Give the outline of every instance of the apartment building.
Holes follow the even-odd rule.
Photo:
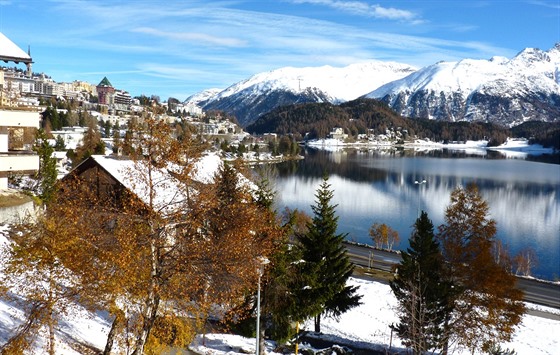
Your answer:
[[[8,176],[15,174],[34,174],[39,168],[39,158],[32,150],[34,135],[34,129],[39,128],[40,118],[39,112],[25,108],[18,107],[14,104],[10,97],[6,97],[7,90],[6,85],[11,82],[4,77],[4,71],[0,69],[0,186],[0,190],[8,190]],[[32,60],[30,56],[22,50],[4,35],[0,32],[0,60],[6,62],[24,63],[27,67],[27,72],[30,74]]]

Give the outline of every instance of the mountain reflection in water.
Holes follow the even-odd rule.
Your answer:
[[[317,150],[306,150],[304,160],[287,162],[277,165],[278,175],[276,182],[279,207],[297,208],[311,214],[310,205],[314,203],[316,190],[326,172],[330,177],[329,182],[334,192],[333,203],[338,205],[336,210],[339,217],[339,232],[348,234],[348,239],[370,244],[369,227],[375,222],[384,223],[399,231],[401,241],[397,248],[406,250],[412,226],[420,210],[426,210],[436,229],[444,220],[444,213],[454,188],[474,182],[489,205],[491,217],[497,221],[497,238],[505,243],[513,256],[525,247],[534,249],[538,257],[538,264],[533,270],[533,276],[548,279],[557,279],[560,275],[560,165],[535,162],[522,159],[503,159],[498,152],[471,153],[467,152],[432,151],[426,154],[402,150],[379,151],[350,149],[333,152]],[[426,180],[426,184],[416,185],[414,180]]]

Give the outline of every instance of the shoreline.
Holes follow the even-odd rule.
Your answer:
[[[327,138],[325,139],[312,140],[305,142],[305,146],[313,148],[382,148],[394,148],[401,147],[405,149],[437,149],[464,150],[497,151],[505,154],[526,155],[533,155],[554,154],[559,153],[552,148],[547,148],[537,144],[529,144],[528,140],[524,138],[510,138],[502,145],[489,147],[487,140],[443,143],[441,142],[435,142],[428,140],[417,139],[412,142],[398,143],[391,141],[344,142],[338,139]]]

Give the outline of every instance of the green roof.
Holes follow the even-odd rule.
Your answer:
[[[100,86],[106,86],[113,87],[112,85],[107,78],[108,77],[104,77],[102,81],[97,85]]]

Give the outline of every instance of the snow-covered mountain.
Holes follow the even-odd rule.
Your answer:
[[[287,67],[255,75],[233,85],[204,101],[200,101],[200,105],[206,110],[213,109],[224,110],[234,114],[242,126],[246,126],[254,121],[261,115],[279,106],[307,102],[325,102],[338,103],[358,98],[386,83],[402,78],[413,72],[417,69],[409,65],[392,62],[371,61],[366,63],[353,64],[342,68],[328,66],[299,68]]]
[[[495,122],[508,125],[515,125],[528,120],[560,121],[560,42],[551,49],[547,51],[531,48],[523,50],[513,58],[495,57],[488,60],[478,60],[466,59],[456,62],[440,62],[421,69],[403,78],[384,85],[364,96],[383,100],[403,116],[429,118],[456,121],[462,120],[473,121],[477,120]]]
[[[212,89],[207,89],[192,95],[187,98],[184,102],[185,105],[191,103],[200,106],[200,102],[205,102],[209,100],[218,94],[222,91],[222,89],[214,88],[210,88]]]

